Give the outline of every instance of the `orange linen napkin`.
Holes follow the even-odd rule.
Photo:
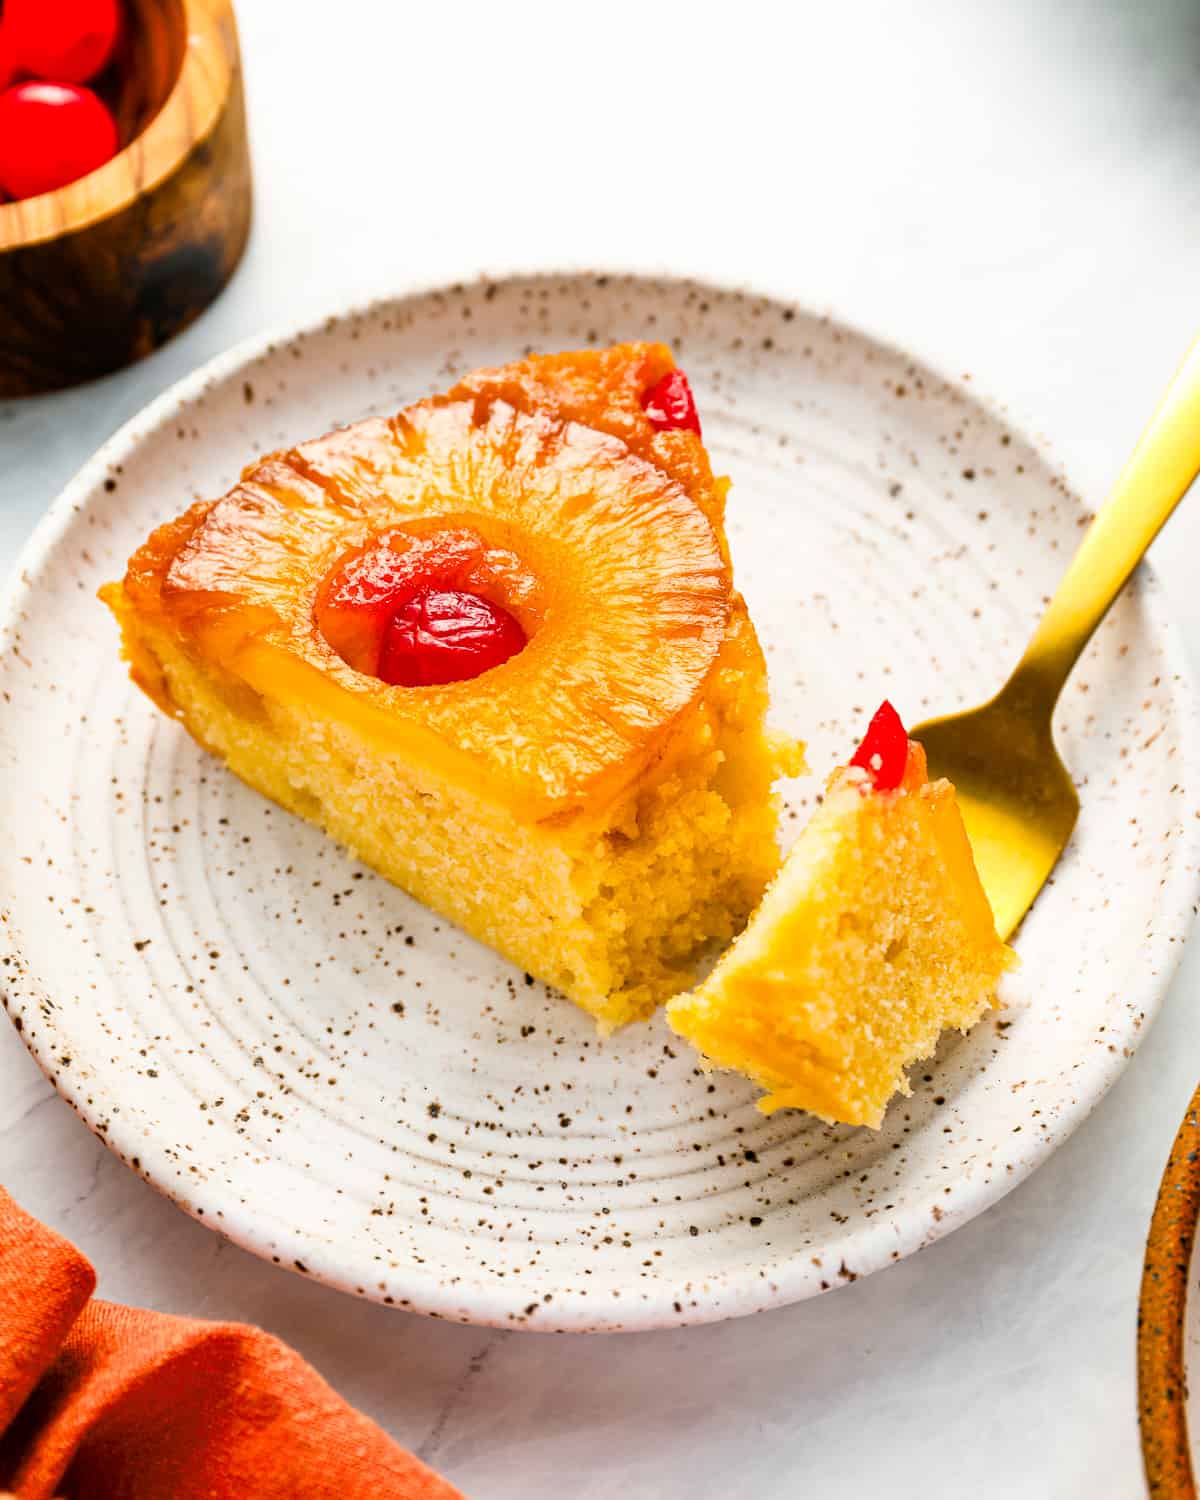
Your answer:
[[[0,1492],[29,1500],[360,1500],[464,1500],[459,1493],[342,1400],[294,1351],[263,1331],[247,1326],[174,1317],[92,1300],[96,1273],[73,1246],[26,1214],[0,1188]]]

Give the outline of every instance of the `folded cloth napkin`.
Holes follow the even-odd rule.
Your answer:
[[[95,1271],[73,1246],[29,1216],[0,1188],[0,1495],[30,1500],[316,1500],[464,1500],[460,1493],[340,1399],[297,1354],[273,1337],[253,1327],[174,1317],[93,1300]]]

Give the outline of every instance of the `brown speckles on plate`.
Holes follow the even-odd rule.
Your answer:
[[[776,721],[805,733],[818,772],[841,757],[884,692],[917,716],[974,702],[1004,676],[1075,542],[1082,508],[1040,450],[960,385],[828,318],[717,287],[607,275],[493,281],[395,299],[216,363],[142,413],[78,478],[28,555],[8,603],[0,649],[0,811],[15,858],[0,866],[0,996],[28,1044],[80,1115],[160,1190],[255,1253],[361,1296],[455,1320],[578,1331],[695,1323],[784,1303],[866,1274],[942,1235],[1009,1189],[1070,1132],[1123,1066],[1163,993],[1190,917],[1200,828],[1190,691],[1146,574],[1101,630],[1061,715],[1060,738],[1085,802],[1077,841],[1024,930],[1009,1010],[941,1046],[876,1136],[789,1113],[762,1118],[746,1081],[704,1072],[658,1020],[601,1043],[585,1016],[354,863],[322,837],[231,779],[129,686],[109,623],[91,596],[150,530],[198,496],[220,493],[253,454],[410,401],[472,365],[653,330],[683,351],[716,465],[733,479],[728,518],[735,565],[768,654]],[[820,795],[817,778],[784,786],[786,842]]]

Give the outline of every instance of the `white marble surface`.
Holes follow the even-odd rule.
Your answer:
[[[995,7],[940,0],[831,6],[656,7],[613,0],[601,12],[559,5],[419,7],[364,0],[240,0],[258,185],[256,230],[246,262],[220,304],[177,342],[136,369],[74,393],[0,408],[0,564],[6,567],[51,497],[104,436],[178,376],[247,334],[409,283],[522,265],[582,263],[668,267],[763,285],[837,311],[972,376],[1053,444],[1084,492],[1099,500],[1200,317],[1200,12],[1187,0],[1013,0]],[[932,1496],[1121,1497],[1143,1493],[1136,1427],[1134,1333],[1143,1241],[1161,1166],[1200,1069],[1200,948],[1193,942],[1159,1021],[1120,1084],[1070,1143],[1026,1185],[980,1219],[915,1259],[810,1304],[715,1328],[603,1340],[475,1331],[382,1312],[255,1261],[188,1219],[117,1163],[55,1097],[10,1030],[0,1031],[0,1182],[93,1257],[105,1296],[174,1311],[255,1321],[292,1342],[344,1393],[480,1500],[606,1495],[858,1499],[908,1484]],[[1171,603],[1200,667],[1200,498],[1191,499],[1154,551]]]

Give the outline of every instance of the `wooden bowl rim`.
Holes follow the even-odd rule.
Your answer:
[[[113,158],[93,172],[53,192],[0,205],[0,252],[32,246],[82,230],[123,210],[156,187],[179,167],[196,144],[208,135],[225,107],[233,80],[237,58],[232,0],[180,0],[185,26],[184,51],[180,70],[164,103],[147,127]]]
[[[1186,1323],[1189,1280],[1200,1209],[1200,1088],[1196,1089],[1179,1129],[1163,1174],[1148,1236],[1139,1301],[1137,1344],[1139,1419],[1143,1459],[1149,1492],[1158,1500],[1196,1500],[1187,1416]]]

